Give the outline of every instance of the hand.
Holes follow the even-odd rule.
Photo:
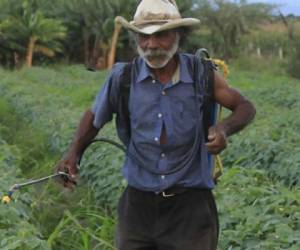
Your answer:
[[[227,138],[226,134],[224,130],[221,125],[217,125],[209,128],[208,137],[208,141],[206,144],[207,147],[209,152],[213,154],[218,154],[227,147]]]
[[[66,157],[60,161],[56,166],[56,173],[61,172],[63,172],[69,174],[69,176],[61,176],[60,181],[64,187],[72,189],[73,188],[77,185],[78,178],[77,176],[79,168],[78,163],[77,165],[77,160],[74,160],[73,157]]]

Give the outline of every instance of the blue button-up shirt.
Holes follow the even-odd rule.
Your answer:
[[[155,174],[151,173],[142,167],[133,159],[127,155],[123,168],[123,174],[129,185],[142,190],[149,191],[159,192],[175,185],[180,186],[212,189],[214,185],[212,177],[212,167],[209,163],[207,149],[205,144],[202,120],[202,108],[203,96],[200,91],[197,96],[198,104],[195,103],[195,91],[193,75],[186,65],[191,65],[193,60],[192,55],[184,54],[179,54],[179,78],[176,82],[174,77],[168,84],[163,84],[153,77],[150,70],[143,59],[139,58],[134,62],[130,94],[129,105],[131,128],[131,137],[128,147],[128,151],[136,157],[141,162],[148,167],[163,174]],[[119,81],[124,71],[124,64],[116,64],[107,79],[105,84],[99,92],[92,108],[95,117],[93,125],[97,128],[101,128],[104,124],[112,119],[112,114],[118,110],[114,104],[118,101],[119,94],[112,86],[118,86],[115,81]],[[189,165],[174,173],[169,175],[164,173],[176,168],[189,153],[195,139],[195,131],[197,125],[199,130],[199,143],[197,153],[194,159]],[[166,132],[167,143],[161,146],[160,139],[163,126]]]

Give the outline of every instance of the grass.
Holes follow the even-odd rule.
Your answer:
[[[297,154],[299,138],[299,124],[295,114],[299,107],[298,95],[300,88],[298,81],[288,77],[278,70],[281,66],[276,64],[273,68],[267,61],[251,62],[243,61],[233,62],[229,81],[231,85],[238,89],[255,102],[258,112],[256,121],[246,130],[231,139],[231,144],[223,156],[226,171],[215,191],[220,209],[222,231],[220,244],[223,249],[277,249],[296,249],[299,230],[299,215],[297,211],[299,190],[295,186],[291,188],[278,180],[290,177],[293,170],[295,177],[299,176],[297,168],[298,161]],[[19,167],[18,175],[25,177],[37,177],[52,172],[55,164],[69,144],[76,125],[83,111],[91,105],[93,99],[103,82],[107,72],[88,72],[81,65],[46,68],[38,67],[12,72],[0,70],[0,90],[3,95],[0,101],[0,123],[1,139],[9,144],[2,151],[2,156],[6,155],[5,162],[14,154],[18,154]],[[124,184],[120,175],[120,166],[123,158],[121,153],[107,146],[99,145],[90,149],[83,159],[82,182],[74,193],[63,191],[57,184],[50,182],[21,194],[20,197],[29,197],[24,202],[30,205],[31,212],[28,216],[28,221],[37,228],[41,238],[45,239],[47,246],[56,249],[99,249],[113,249],[113,240],[115,220],[115,205]],[[115,138],[114,127],[111,123],[101,131],[101,135]],[[279,226],[274,225],[264,226],[272,217],[280,221]],[[252,223],[247,218],[260,218]],[[283,230],[294,233],[283,234]],[[282,152],[289,156],[284,159]],[[255,70],[255,65],[259,65],[259,69]],[[253,69],[245,72],[244,68]],[[260,232],[261,226],[266,231]],[[284,200],[277,204],[277,200]],[[284,223],[289,226],[283,228]],[[259,214],[264,209],[265,213]]]

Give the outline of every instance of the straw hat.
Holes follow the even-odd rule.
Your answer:
[[[142,0],[138,6],[136,12],[134,16],[134,20],[129,22],[124,18],[120,16],[116,16],[115,22],[120,24],[124,27],[135,32],[149,35],[158,32],[171,29],[182,27],[188,27],[196,25],[200,23],[200,20],[195,18],[182,18],[180,14],[177,6],[175,0]]]

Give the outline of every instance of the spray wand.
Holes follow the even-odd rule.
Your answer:
[[[7,204],[11,202],[13,193],[18,190],[26,186],[28,186],[43,182],[53,178],[60,177],[64,179],[65,180],[70,180],[69,175],[68,173],[62,172],[58,172],[58,173],[47,176],[39,179],[27,181],[28,182],[18,184],[14,184],[10,189],[7,194],[7,195],[2,198],[2,202]]]

